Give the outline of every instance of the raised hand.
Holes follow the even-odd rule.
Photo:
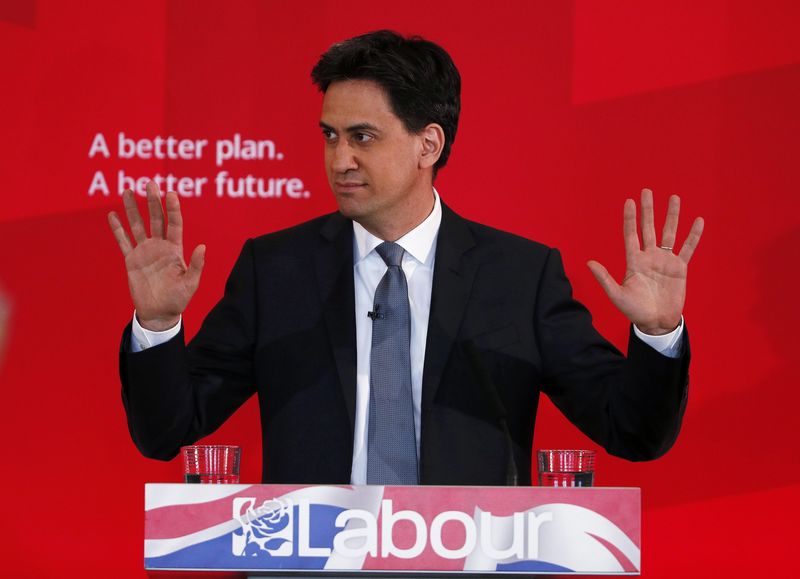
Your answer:
[[[695,221],[678,254],[673,253],[680,210],[680,198],[675,195],[670,197],[667,215],[663,229],[661,243],[657,244],[654,222],[653,195],[651,190],[643,189],[641,195],[641,221],[642,243],[640,247],[636,221],[636,204],[631,198],[625,201],[623,229],[627,264],[625,276],[621,285],[616,282],[604,266],[593,260],[587,264],[615,306],[644,333],[654,335],[665,334],[675,329],[680,323],[685,298],[688,264],[699,242],[705,222],[699,216]]]
[[[135,245],[131,242],[116,212],[112,211],[108,216],[110,226],[125,259],[130,292],[139,322],[144,328],[155,331],[163,331],[176,325],[198,287],[205,256],[205,245],[199,245],[193,250],[188,267],[184,259],[183,238],[183,225],[177,193],[171,192],[166,193],[166,222],[158,187],[152,180],[146,187],[148,208],[150,219],[150,236],[148,236],[141,216],[138,209],[133,191],[127,189],[123,194],[123,201],[127,219]]]

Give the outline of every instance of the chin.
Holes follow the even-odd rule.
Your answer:
[[[351,199],[343,198],[337,196],[337,203],[338,211],[345,217],[356,220],[364,214],[363,209],[359,203],[355,202]]]
[[[340,214],[346,218],[353,220],[358,220],[359,216],[356,212],[348,211],[340,206],[338,210]]]

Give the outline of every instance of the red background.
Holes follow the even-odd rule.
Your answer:
[[[187,244],[208,243],[207,265],[201,286],[185,316],[190,335],[221,293],[224,280],[245,238],[300,222],[334,208],[322,170],[322,142],[317,125],[321,98],[308,79],[317,56],[336,40],[381,27],[427,36],[449,49],[463,76],[463,114],[451,161],[436,182],[444,200],[463,215],[561,248],[578,297],[591,308],[600,331],[623,348],[628,326],[592,278],[584,262],[596,257],[618,276],[624,269],[620,223],[623,201],[645,186],[653,188],[661,216],[669,193],[683,196],[683,235],[694,215],[706,217],[706,233],[692,262],[686,316],[694,354],[689,404],[682,433],[672,452],[654,463],[633,464],[599,454],[598,484],[643,487],[643,577],[774,576],[791,567],[800,473],[796,449],[797,391],[797,259],[800,242],[798,152],[800,129],[800,10],[795,2],[489,2],[473,6],[460,2],[410,3],[394,7],[363,1],[299,3],[162,1],[133,2],[5,0],[0,8],[0,279],[13,304],[11,337],[0,374],[0,439],[5,443],[3,575],[40,577],[48,573],[142,577],[143,483],[180,480],[180,464],[151,462],[139,455],[128,437],[115,367],[121,329],[132,314],[123,264],[106,222],[106,212],[120,206],[114,175],[118,169],[137,176],[161,173],[214,176],[213,157],[197,161],[130,161],[87,157],[93,135],[103,132],[114,150],[116,132],[142,137],[225,138],[235,133],[274,140],[285,160],[226,164],[233,173],[302,178],[312,195],[307,199],[219,199],[211,193],[184,202]],[[243,445],[243,482],[256,481],[260,474],[258,416],[252,400],[209,440]],[[594,447],[546,402],[538,418],[535,447]],[[113,195],[86,194],[96,170],[105,170]]]

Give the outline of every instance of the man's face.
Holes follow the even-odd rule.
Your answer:
[[[325,142],[325,163],[328,180],[342,214],[357,221],[374,234],[381,236],[387,228],[412,227],[431,210],[433,199],[429,172],[422,171],[419,161],[423,151],[423,138],[408,132],[399,118],[393,113],[385,92],[378,84],[367,80],[348,80],[331,83],[324,96],[320,124]]]

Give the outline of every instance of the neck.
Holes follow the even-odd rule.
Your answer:
[[[384,219],[381,223],[366,222],[359,220],[359,222],[368,232],[382,240],[394,242],[421,224],[432,213],[435,203],[435,197],[431,186],[428,194],[421,200],[409,200],[406,205],[388,219]]]

